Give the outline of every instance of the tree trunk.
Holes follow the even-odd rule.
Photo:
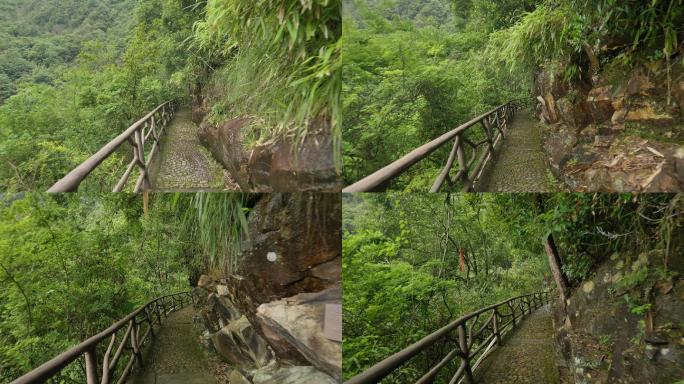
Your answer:
[[[549,265],[560,294],[562,303],[562,307],[565,311],[566,304],[566,300],[569,296],[568,286],[569,286],[567,277],[562,270],[562,262],[559,256],[552,233],[542,240],[542,243],[547,254]],[[545,212],[544,202],[541,194],[537,193],[536,196],[536,201],[539,212],[541,214]]]
[[[543,245],[548,257],[549,264],[555,281],[560,293],[563,304],[563,308],[565,308],[565,302],[568,297],[568,282],[567,278],[561,269],[562,263],[558,254],[553,237],[550,233],[543,241]]]

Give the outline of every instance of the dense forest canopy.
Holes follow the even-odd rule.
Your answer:
[[[343,37],[344,59],[343,107],[345,116],[344,149],[345,181],[351,183],[373,172],[414,148],[434,138],[474,116],[506,101],[525,96],[529,90],[529,79],[519,72],[510,72],[497,65],[493,65],[485,53],[491,29],[487,24],[506,17],[505,10],[483,10],[485,17],[475,18],[470,14],[459,13],[449,0],[420,1],[376,1],[350,0],[345,3],[345,32]],[[396,182],[408,190],[423,189],[433,181],[448,153],[448,147],[412,168],[408,175]]]
[[[343,106],[345,119],[344,142],[345,183],[351,184],[423,144],[456,127],[481,113],[510,100],[524,98],[533,103],[534,78],[542,72],[557,74],[581,88],[591,89],[592,80],[600,70],[607,78],[623,76],[636,66],[661,60],[669,75],[677,67],[683,70],[684,4],[680,0],[623,2],[614,0],[504,0],[500,1],[478,0],[381,1],[365,0],[347,0],[343,11],[347,21],[343,38],[345,73]],[[450,148],[441,148],[393,182],[393,188],[407,190],[427,190],[445,162]],[[677,80],[669,77],[667,91],[671,94]],[[471,137],[476,143],[482,137]]]
[[[52,84],[64,68],[76,58],[83,42],[91,40],[107,40],[121,45],[123,41],[124,31],[132,26],[131,10],[134,5],[133,1],[108,0],[88,1],[45,1],[33,0],[29,1],[3,0],[0,5],[0,103],[16,93],[21,81],[37,83]]]
[[[235,261],[229,256],[240,250],[239,241],[244,231],[249,196],[236,194],[174,194],[152,196],[147,204],[142,196],[126,194],[58,195],[31,194],[17,197],[4,196],[0,208],[0,342],[0,381],[7,383],[107,327],[150,299],[167,294],[189,290],[201,271],[227,271]],[[84,382],[83,371],[75,364],[63,373],[65,382]]]
[[[332,136],[337,148],[340,144],[340,51],[338,42],[341,32],[340,1],[223,1],[157,0],[119,1],[113,0],[26,2],[2,0],[0,57],[0,175],[2,190],[44,190],[156,106],[172,98],[208,106],[213,124],[237,117],[252,117],[245,145],[249,146],[289,139],[298,145],[311,131],[315,121],[330,121],[321,128]],[[97,191],[111,189],[112,175],[129,161],[130,153],[122,150],[110,158],[91,175],[83,188]]]
[[[556,288],[542,243],[549,234],[553,235],[562,260],[562,269],[572,286],[578,286],[602,264],[615,255],[630,260],[645,251],[658,250],[657,264],[650,273],[640,269],[624,278],[624,285],[671,275],[670,263],[681,266],[683,201],[681,195],[541,194],[477,194],[441,195],[406,193],[345,195],[343,217],[344,323],[344,377],[350,378],[466,313],[517,295]],[[391,382],[415,381],[449,351],[432,348],[419,355],[393,374]],[[642,314],[649,301],[648,293],[636,291],[628,294],[631,310]]]

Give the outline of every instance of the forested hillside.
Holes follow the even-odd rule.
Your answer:
[[[124,44],[125,30],[132,26],[134,1],[105,0],[83,1],[46,1],[32,0],[28,1],[2,0],[0,6],[0,104],[15,93],[21,80],[34,83],[52,84],[62,69],[73,61],[81,50],[81,44],[86,41],[93,40],[109,41],[121,48]]]
[[[203,142],[230,171],[230,160],[218,149],[232,145],[231,155],[244,152],[247,161],[250,150],[258,146],[269,155],[276,144],[289,166],[305,147],[308,161],[316,165],[312,177],[302,169],[272,171],[288,174],[298,171],[310,180],[317,177],[332,185],[336,183],[340,160],[332,150],[340,146],[340,68],[338,39],[341,33],[340,2],[320,1],[304,4],[297,1],[287,1],[287,9],[268,1],[199,2],[182,0],[4,2],[0,64],[3,94],[0,103],[0,174],[3,190],[45,190],[126,128],[164,101],[176,98],[194,110],[193,118],[203,125],[200,130]],[[132,155],[122,150],[113,155],[92,174],[84,187],[91,190],[111,190],[115,171],[124,168]],[[215,132],[234,119],[242,119],[243,124],[239,137],[226,144]],[[266,187],[271,182],[268,173],[260,169],[261,174],[266,173]],[[325,188],[315,184],[301,189]],[[248,184],[243,189],[263,189]]]
[[[652,192],[681,190],[681,154],[684,108],[684,59],[684,5],[683,1],[622,2],[611,0],[564,1],[546,0],[482,1],[477,0],[427,1],[420,2],[349,0],[345,2],[346,23],[344,36],[345,58],[344,106],[345,110],[344,150],[345,180],[348,185],[370,174],[417,147],[462,124],[481,113],[510,100],[522,98],[526,112],[538,122],[524,126],[531,132],[541,132],[541,145],[534,145],[547,163],[544,169],[571,190],[631,191],[644,189]],[[406,190],[427,190],[445,163],[450,146],[445,145],[392,182],[391,188]],[[485,134],[468,132],[465,137],[476,144]],[[433,15],[448,9],[452,15],[439,17]]]
[[[682,314],[684,310],[683,196],[663,194],[624,195],[610,194],[441,194],[390,193],[378,194],[345,195],[343,217],[344,319],[344,376],[348,379],[466,314],[521,294],[551,289],[553,302],[547,313],[554,311],[555,322],[546,334],[539,333],[519,350],[503,348],[501,354],[511,357],[495,377],[503,382],[530,382],[539,369],[533,359],[551,359],[551,367],[558,382],[559,373],[572,383],[623,382],[627,383],[674,382],[683,374],[681,359]],[[415,382],[454,348],[453,331],[446,343],[427,346],[386,378],[389,383]],[[461,362],[457,359],[446,365],[435,382],[447,383]],[[555,337],[557,355],[539,350],[531,344],[552,344]],[[520,366],[525,355],[532,356],[530,366]]]
[[[448,0],[414,1],[381,1],[345,0],[345,32],[343,37],[345,73],[343,88],[345,117],[344,142],[345,182],[350,183],[373,172],[414,148],[438,136],[474,116],[506,101],[526,95],[530,78],[519,72],[510,72],[499,65],[495,65],[486,53],[489,35],[493,30],[509,23],[510,10],[498,8],[490,2],[478,2],[470,12]],[[436,155],[412,168],[408,175],[396,183],[402,188],[423,190],[434,180],[450,149],[445,147]]]
[[[524,203],[526,198],[509,195],[440,195],[388,193],[390,194],[345,195],[343,215],[344,321],[344,376],[348,379],[381,360],[419,340],[463,314],[517,295],[550,288],[552,283],[539,238],[544,229],[544,223],[525,220],[526,214],[519,211],[512,217],[509,212]],[[406,382],[421,375],[417,374],[441,358],[428,352],[402,369],[402,373],[391,382]]]
[[[6,190],[44,190],[151,108],[179,92],[180,84],[171,82],[171,76],[183,67],[184,50],[180,45],[190,31],[192,20],[185,16],[180,4],[163,6],[157,1],[131,2],[53,2],[19,3],[15,9],[19,24],[36,35],[28,37],[13,34],[5,41],[16,46],[34,43],[38,46],[69,48],[69,55],[44,64],[36,57],[26,64],[25,76],[18,81],[16,94],[0,104],[0,152],[2,188]],[[98,189],[104,177],[123,162],[126,154],[122,153],[96,172],[92,186]],[[31,56],[25,47],[19,54],[8,52],[12,59]],[[45,73],[37,78],[30,73]],[[50,51],[39,54],[49,58]],[[63,29],[61,34],[54,32],[55,25],[58,30]]]
[[[341,329],[328,334],[329,305],[341,306],[340,194],[252,194],[232,193],[124,194],[35,194],[4,196],[0,204],[0,383],[42,373],[58,383],[86,383],[87,365],[77,351],[85,345],[95,349],[98,372],[110,371],[109,381],[146,382],[158,376],[158,382],[239,383],[337,383],[341,373]],[[142,326],[127,334],[125,317],[130,314],[136,323],[156,323],[151,334]],[[183,293],[152,308],[142,304],[173,293]],[[72,357],[48,369],[43,365],[60,354]],[[131,339],[144,340],[149,342],[129,350]],[[134,358],[133,352],[144,348],[142,360]]]
[[[242,195],[161,195],[151,198],[147,214],[142,196],[125,194],[57,196],[41,194],[3,198],[0,211],[0,311],[3,315],[0,321],[0,381],[9,382],[85,339],[101,331],[153,297],[188,290],[190,283],[196,281],[200,271],[225,268],[226,258],[216,255],[228,253],[234,239],[229,217],[234,217],[240,231],[238,215],[242,215]],[[66,382],[79,382],[82,372],[78,366],[73,366],[63,374]],[[210,220],[202,210],[210,208],[227,214],[220,220]],[[224,228],[223,235],[218,238],[211,226]]]

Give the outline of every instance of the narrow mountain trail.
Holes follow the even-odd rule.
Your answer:
[[[546,304],[522,320],[522,324],[518,325],[508,337],[503,340],[503,345],[495,350],[492,355],[485,359],[480,367],[475,371],[475,383],[498,384],[522,384],[531,383],[559,384],[561,380],[557,365],[553,337],[553,325],[550,305]]]
[[[180,310],[172,313],[164,320],[163,325],[153,339],[151,345],[143,352],[143,369],[129,380],[129,384],[208,384],[217,383],[213,361],[209,359],[200,342],[198,331],[194,328],[192,320],[193,314],[193,306],[188,306]]]
[[[160,151],[151,164],[150,173],[150,178],[153,190],[162,192],[167,191],[212,191],[237,190],[238,188],[225,169],[214,159],[209,151],[201,145],[198,135],[198,127],[191,119],[191,111],[186,106],[178,110],[173,119],[166,128],[166,133],[161,139]]]
[[[552,192],[560,190],[559,184],[547,170],[544,153],[542,147],[541,129],[532,115],[529,111],[523,110],[517,112],[506,132],[506,136],[494,159],[491,159],[476,187],[477,191],[484,192]]]

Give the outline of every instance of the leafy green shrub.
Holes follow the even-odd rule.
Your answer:
[[[341,119],[339,105],[341,81],[341,64],[339,40],[341,33],[341,0],[313,0],[309,1],[289,0],[225,1],[211,0],[206,3],[205,18],[195,24],[193,41],[191,46],[198,50],[198,55],[214,58],[226,66],[221,75],[213,77],[222,92],[226,92],[224,103],[231,106],[233,115],[256,116],[264,120],[255,126],[261,142],[291,137],[298,143],[305,139],[314,120],[322,117],[330,120],[336,150],[340,145]]]

